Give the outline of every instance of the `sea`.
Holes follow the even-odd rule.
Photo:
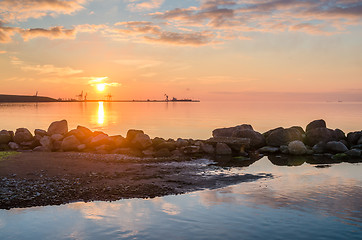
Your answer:
[[[247,167],[233,166],[216,168],[211,174],[227,175],[269,173],[272,177],[211,189],[207,189],[180,195],[175,195],[146,199],[128,199],[110,202],[75,202],[63,205],[0,210],[0,239],[329,239],[362,239],[362,163],[338,163],[320,164],[311,162],[306,158],[290,159],[280,163],[266,156]],[[71,130],[79,125],[87,127],[94,131],[102,131],[110,135],[126,135],[128,129],[140,129],[152,137],[198,139],[207,139],[211,137],[213,128],[229,127],[241,124],[251,124],[256,131],[263,132],[277,127],[306,126],[311,120],[324,119],[327,123],[327,127],[334,129],[339,128],[346,133],[362,130],[362,102],[196,102],[99,102],[37,103],[0,103],[0,129],[15,130],[21,127],[25,127],[32,131],[36,129],[47,129],[51,122],[66,119]],[[214,164],[213,160],[204,159],[203,164]]]

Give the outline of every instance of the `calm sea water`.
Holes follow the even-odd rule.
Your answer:
[[[185,138],[205,139],[211,137],[212,130],[219,127],[233,126],[244,123],[249,123],[258,131],[263,132],[280,126],[287,127],[297,125],[304,127],[312,120],[322,118],[326,120],[329,128],[339,128],[347,132],[361,130],[362,110],[362,103],[304,103],[292,102],[288,103],[270,102],[232,102],[168,103],[101,103],[32,103],[0,104],[0,129],[14,130],[20,127],[26,127],[33,131],[37,128],[47,129],[50,123],[56,120],[67,119],[70,128],[74,128],[79,124],[95,130],[100,130],[113,135],[118,134],[125,135],[128,129],[134,128],[143,130],[152,137],[176,138],[180,137]]]
[[[265,157],[248,167],[215,168],[210,174],[219,174],[272,173],[274,178],[236,184],[219,189],[200,191],[182,195],[147,199],[132,199],[113,202],[79,202],[58,206],[37,207],[22,209],[0,210],[0,239],[349,239],[362,239],[362,164],[340,163],[324,168],[318,168],[299,159],[295,166],[277,166]],[[66,118],[71,128],[79,124],[112,134],[125,134],[128,128],[142,129],[151,136],[197,138],[209,138],[214,128],[245,123],[250,123],[260,132],[279,126],[305,125],[313,119],[324,118],[330,128],[340,128],[345,131],[362,130],[362,103],[200,103],[86,103],[0,104],[0,128],[11,130],[21,126],[31,129],[40,128],[46,129],[51,121]]]

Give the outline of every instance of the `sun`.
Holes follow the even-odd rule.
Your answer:
[[[98,91],[103,92],[105,90],[106,84],[104,83],[100,83],[96,85]]]

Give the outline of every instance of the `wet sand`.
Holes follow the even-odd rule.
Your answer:
[[[46,152],[24,152],[0,160],[0,208],[4,209],[51,205],[56,205],[79,201],[113,201],[126,198],[149,198],[174,194],[178,194],[205,189],[218,188],[237,183],[272,177],[270,174],[263,174],[253,175],[249,174],[241,175],[214,174],[213,171],[221,168],[207,159],[203,159],[135,158],[117,154],[62,153]]]

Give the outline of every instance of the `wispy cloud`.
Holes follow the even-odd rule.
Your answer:
[[[104,85],[105,86],[114,86],[112,87],[120,86],[121,84],[117,82],[110,82],[110,81],[109,77],[85,77],[82,79],[88,80],[88,84],[91,86],[96,86],[100,84]]]
[[[50,15],[51,16],[56,16],[60,14],[71,14],[80,10],[84,8],[84,4],[88,1],[84,0],[2,0],[0,3],[0,16],[5,22],[20,21],[24,21],[30,18],[39,18]]]
[[[76,33],[75,29],[65,29],[61,26],[56,26],[58,27],[53,27],[49,29],[39,28],[21,30],[20,33],[25,41],[26,41],[33,38],[41,37],[45,37],[51,39],[58,39],[71,38],[69,39],[75,38]]]
[[[126,0],[124,1],[128,2],[128,9],[131,11],[145,11],[154,9],[158,8],[163,4],[164,0]]]

